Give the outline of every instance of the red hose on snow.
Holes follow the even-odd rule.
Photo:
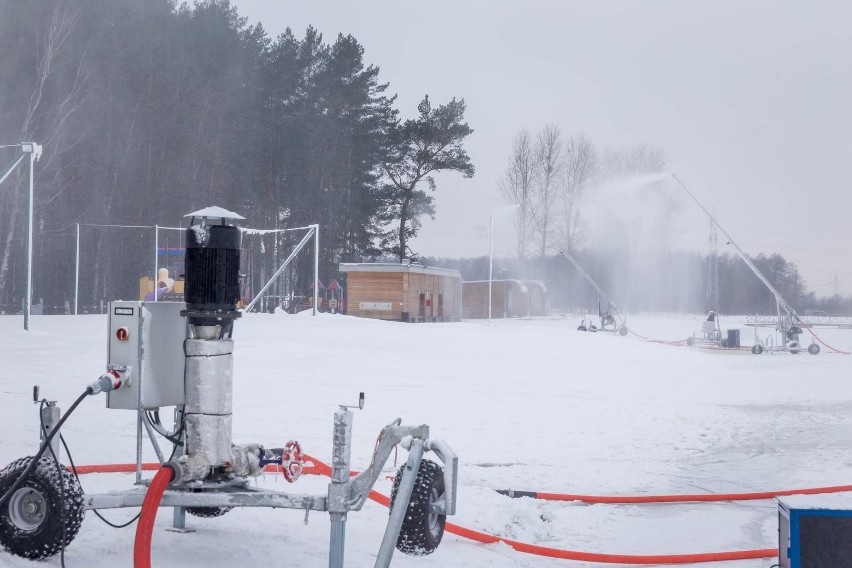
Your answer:
[[[152,480],[144,499],[137,527],[134,545],[134,568],[151,568],[150,552],[153,529],[155,520],[161,499],[167,487],[174,477],[175,473],[170,466],[162,466]]]

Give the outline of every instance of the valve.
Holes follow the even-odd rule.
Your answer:
[[[283,449],[281,460],[281,464],[283,476],[287,481],[292,483],[298,479],[303,469],[304,461],[302,452],[299,442],[290,440],[286,443]]]

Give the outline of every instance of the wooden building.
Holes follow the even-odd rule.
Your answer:
[[[507,318],[546,315],[546,290],[543,283],[536,281],[507,280],[492,280],[491,305],[491,318]],[[488,281],[465,281],[463,285],[463,318],[468,319],[488,319]]]
[[[340,263],[339,271],[347,274],[347,294],[346,303],[348,315],[377,319],[414,322],[459,321],[462,316],[461,296],[462,292],[461,274],[456,270],[428,267],[406,263]]]

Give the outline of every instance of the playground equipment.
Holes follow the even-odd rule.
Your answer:
[[[803,331],[803,323],[796,312],[784,299],[736,243],[715,218],[676,175],[672,174],[673,178],[681,187],[709,217],[715,225],[725,236],[729,245],[733,246],[738,255],[764,285],[769,289],[776,301],[776,307],[777,315],[775,327],[775,334],[764,339],[759,338],[755,327],[755,341],[751,353],[758,354],[766,352],[788,352],[792,354],[798,354],[803,348],[800,342],[800,336]],[[820,351],[820,347],[812,336],[812,342],[807,348],[808,354],[817,355]]]
[[[149,567],[151,535],[158,506],[174,507],[173,529],[185,532],[186,513],[204,517],[219,517],[234,507],[290,508],[304,511],[306,523],[311,511],[327,511],[331,517],[329,568],[343,567],[347,513],[361,510],[391,453],[399,444],[409,451],[407,461],[396,474],[388,524],[374,566],[389,567],[394,548],[415,556],[433,552],[441,542],[446,516],[455,514],[458,458],[444,441],[430,438],[428,425],[407,426],[398,417],[380,432],[370,464],[359,475],[350,475],[352,408],[364,408],[363,392],[356,406],[341,405],[334,415],[331,482],[325,495],[293,494],[248,486],[249,478],[259,475],[268,464],[280,467],[287,481],[296,482],[305,463],[299,443],[291,440],[281,448],[269,448],[257,442],[237,445],[231,442],[232,405],[233,327],[238,318],[240,229],[234,224],[242,217],[215,206],[190,214],[191,223],[186,232],[186,303],[118,301],[109,304],[108,369],[80,395],[63,417],[55,402],[42,401],[42,442],[35,456],[20,459],[6,467],[0,476],[0,545],[13,554],[31,559],[45,558],[61,551],[77,536],[85,511],[142,506],[134,549],[134,566]],[[136,411],[136,489],[99,494],[84,494],[76,478],[58,460],[58,434],[63,424],[86,398],[105,391],[107,408]],[[153,479],[142,479],[143,429],[147,434],[162,466]],[[174,429],[168,431],[160,421],[160,409],[174,406]],[[157,441],[158,435],[173,444],[168,458]],[[427,451],[435,452],[443,465],[422,458]],[[39,400],[37,386],[33,398]]]
[[[611,299],[572,256],[568,253],[563,251],[562,253],[584,278],[594,287],[598,294],[598,313],[600,325],[596,326],[591,318],[584,317],[577,329],[578,331],[603,332],[617,333],[622,336],[627,336],[628,329],[623,321],[620,326],[617,317],[617,306]],[[602,298],[606,304],[601,303]]]

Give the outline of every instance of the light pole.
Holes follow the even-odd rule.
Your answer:
[[[488,322],[489,328],[492,324],[492,308],[493,264],[493,215],[489,215],[489,277],[488,300]]]

